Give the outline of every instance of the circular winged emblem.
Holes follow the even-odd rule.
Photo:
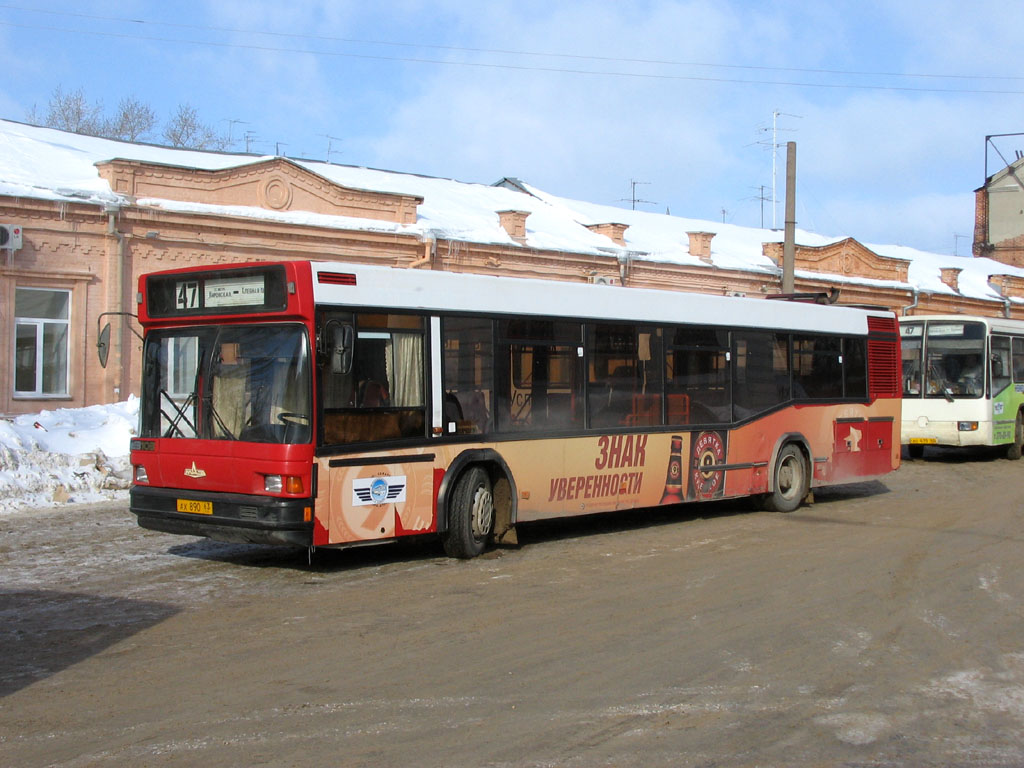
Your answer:
[[[384,479],[378,478],[371,483],[370,488],[371,496],[374,503],[379,504],[384,503],[387,498],[389,490],[388,482]]]

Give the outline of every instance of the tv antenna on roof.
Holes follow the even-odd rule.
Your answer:
[[[239,119],[225,119],[228,123],[228,135],[227,140],[229,146],[233,146],[235,140],[233,136],[233,128],[235,124],[245,125],[249,124],[248,121],[244,121]]]
[[[796,129],[780,129],[778,126],[778,118],[783,116],[800,119],[803,117],[793,114],[783,113],[776,109],[772,114],[772,123],[771,127],[772,135],[771,147],[772,161],[772,193],[771,197],[772,207],[772,230],[777,229],[777,206],[778,202],[777,191],[777,151],[780,145],[777,140],[777,134],[780,130],[787,131],[792,131]],[[760,128],[763,132],[769,130],[767,126]],[[765,142],[757,142],[762,144]]]
[[[328,139],[326,158],[326,162],[331,163],[331,154],[342,154],[341,151],[336,151],[332,149],[332,144],[334,141],[341,142],[341,138],[325,134],[320,135]]]
[[[650,201],[639,199],[637,198],[636,187],[641,184],[650,184],[650,182],[644,182],[631,179],[630,183],[631,185],[631,198],[628,199],[631,203],[631,209],[636,210],[637,203],[654,205],[658,203],[654,201]],[[619,201],[626,201],[624,198]]]

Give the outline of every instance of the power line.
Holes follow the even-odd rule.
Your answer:
[[[80,35],[85,34],[110,38],[278,53],[289,53],[359,59],[520,71],[528,71],[642,79],[781,86],[807,88],[910,92],[1005,95],[1024,95],[1022,90],[861,84],[853,83],[823,83],[621,71],[577,69],[561,67],[501,63],[456,61],[418,57],[394,56],[239,43],[183,39],[94,30],[78,29],[0,21],[0,26]],[[1024,80],[1024,77],[889,73],[777,67],[634,59],[520,51],[510,51],[375,41],[247,30],[102,17],[44,11],[48,13],[138,24],[150,24],[208,31],[259,34],[340,42],[427,48],[467,52],[556,57],[607,62],[754,70],[772,72],[799,72],[813,74],[944,79]],[[19,10],[35,10],[1,4],[0,8]]]
[[[1002,75],[916,73],[793,67],[780,67],[709,62],[603,56],[590,54],[573,54],[558,52],[470,47],[343,37],[265,30],[182,23],[32,8],[12,4],[0,3],[0,9],[102,21],[237,34],[253,34],[276,37],[408,48],[418,48],[459,52],[557,58],[606,62],[718,68],[775,72],[797,72],[809,74],[818,74],[931,79],[998,80],[1023,81],[1024,76]]]

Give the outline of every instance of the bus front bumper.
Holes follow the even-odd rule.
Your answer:
[[[199,493],[135,485],[130,492],[130,511],[135,514],[141,527],[162,532],[205,537],[226,542],[264,544],[307,547],[313,543],[313,524],[311,520],[312,499],[291,499],[222,493]],[[187,506],[209,512],[179,512],[179,500],[187,501]]]
[[[902,422],[901,439],[902,444],[939,445],[960,447],[992,445],[992,422],[969,422],[977,425],[977,429],[963,430],[959,428],[958,422],[931,420],[922,417],[912,421],[905,420]]]

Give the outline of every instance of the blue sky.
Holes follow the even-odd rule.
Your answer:
[[[514,3],[479,0],[289,0],[178,0],[174,3],[137,0],[0,0],[0,117],[23,121],[33,107],[43,112],[54,89],[79,90],[112,110],[122,97],[134,96],[154,107],[162,125],[183,102],[244,151],[247,131],[251,150],[339,162],[486,183],[511,175],[557,195],[629,208],[633,180],[640,209],[751,226],[772,225],[771,193],[773,114],[777,141],[797,143],[797,222],[800,229],[968,256],[973,232],[973,191],[984,182],[986,135],[1024,131],[1024,73],[1017,62],[1024,3],[905,0],[816,3],[726,0],[520,0]],[[1024,137],[1006,137],[989,149],[989,174],[1022,149]],[[777,157],[777,226],[783,225],[785,148]]]

